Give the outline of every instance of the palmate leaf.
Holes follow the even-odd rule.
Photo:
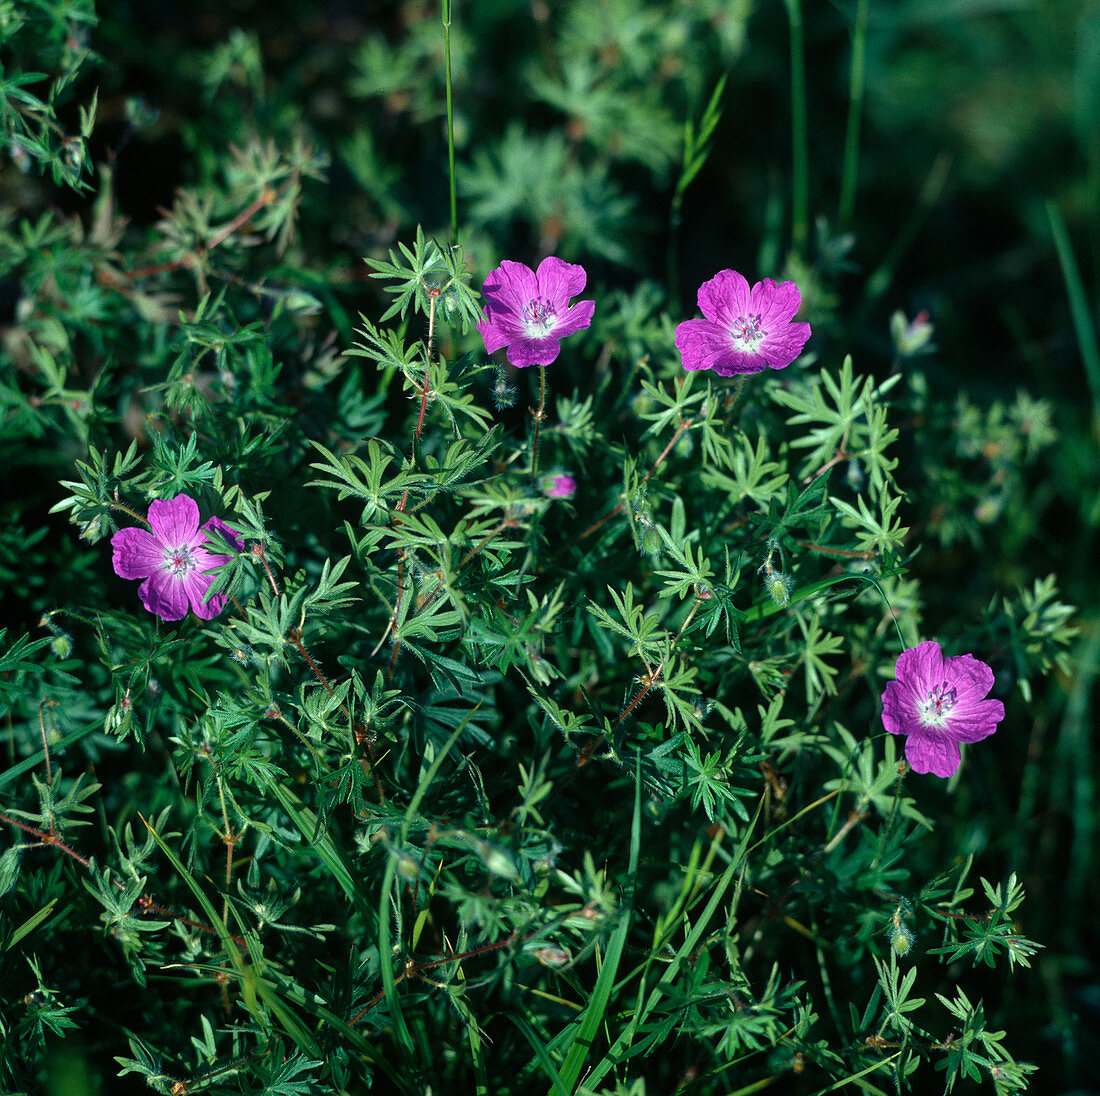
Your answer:
[[[372,269],[371,277],[390,283],[383,288],[396,299],[379,320],[380,325],[397,314],[404,320],[411,306],[424,317],[432,315],[439,321],[457,321],[463,334],[482,317],[475,293],[467,285],[468,274],[463,261],[461,248],[458,244],[444,250],[435,240],[426,238],[419,224],[413,250],[399,243],[400,255],[390,249],[388,260],[374,259],[367,260]]]
[[[838,376],[823,369],[807,391],[805,385],[795,388],[775,388],[775,401],[797,412],[787,420],[790,425],[804,428],[793,442],[793,447],[810,449],[799,474],[805,478],[828,466],[838,453],[866,462],[871,472],[872,485],[877,488],[888,482],[898,461],[885,459],[884,449],[898,438],[898,432],[886,426],[886,410],[879,401],[902,379],[899,373],[876,385],[874,377],[856,378],[850,354],[845,359]]]

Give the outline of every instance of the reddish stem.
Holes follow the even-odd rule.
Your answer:
[[[694,419],[680,422],[676,431],[641,482],[646,483],[663,461],[684,432],[694,426]],[[598,529],[611,518],[622,511],[624,507],[624,502],[620,502],[614,509],[580,534],[577,540],[583,540]]]
[[[91,867],[90,861],[65,844],[55,833],[45,833],[0,812],[0,820],[7,823],[36,838],[41,845],[56,848],[87,868]],[[145,894],[139,898],[139,905],[143,912],[152,911],[172,918],[204,932],[217,935],[217,930],[212,927],[183,916],[157,904]],[[248,946],[244,938],[230,934],[230,939],[241,946]],[[125,884],[121,880],[112,879],[111,882],[120,890],[125,890]]]

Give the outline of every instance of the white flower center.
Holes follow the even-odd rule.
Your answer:
[[[756,353],[762,343],[766,340],[768,333],[762,326],[762,318],[760,314],[756,313],[736,318],[731,328],[732,339],[735,349],[745,352]]]
[[[954,688],[949,689],[944,683],[932,688],[925,699],[917,703],[917,712],[919,720],[925,727],[942,728],[947,725],[949,716],[956,703],[956,692]]]
[[[196,569],[198,565],[193,556],[189,544],[177,547],[169,547],[164,550],[163,565],[164,569],[171,577],[177,577]]]
[[[523,319],[528,335],[532,337],[542,337],[548,334],[554,327],[556,323],[557,313],[552,303],[545,299],[540,298],[527,302],[523,309]]]

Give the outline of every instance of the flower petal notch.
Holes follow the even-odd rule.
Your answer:
[[[571,298],[582,292],[586,284],[586,272],[581,265],[567,263],[557,257],[546,257],[535,272],[522,263],[505,259],[488,277],[483,286],[485,319],[477,325],[489,354],[505,347],[508,361],[518,368],[551,364],[560,352],[560,340],[590,325],[595,311],[595,301],[579,301],[570,307]]]
[[[783,369],[797,358],[812,332],[808,322],[792,322],[801,305],[801,295],[794,281],[778,283],[768,277],[751,287],[741,273],[726,269],[702,284],[698,291],[698,305],[706,318],[686,320],[677,326],[675,340],[682,357],[684,368],[692,371],[709,369],[724,377],[757,373],[766,369]]]
[[[969,654],[945,658],[939,643],[927,641],[903,652],[896,662],[896,681],[888,683],[882,696],[884,727],[891,733],[906,736],[905,757],[915,772],[951,777],[962,763],[959,743],[979,741],[993,734],[1005,714],[1002,701],[987,698],[995,680],[991,667]]]
[[[239,550],[242,546],[236,538],[236,532],[215,516],[200,527],[198,503],[187,495],[181,494],[169,500],[155,500],[149,505],[148,518],[151,531],[135,527],[122,528],[112,536],[112,562],[115,572],[124,579],[142,580],[138,593],[146,609],[167,621],[181,620],[190,609],[201,619],[211,620],[221,612],[227,601],[226,594],[207,595],[214,581],[211,572],[232,557],[212,552],[206,547],[208,530],[214,530]]]

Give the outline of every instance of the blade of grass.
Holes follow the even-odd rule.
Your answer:
[[[535,1053],[543,1070],[551,1082],[551,1090],[552,1096],[570,1096],[570,1091],[565,1085],[553,1061],[538,1034],[522,1018],[512,1015],[507,1016],[521,1032],[528,1041]]]
[[[1092,399],[1094,432],[1100,434],[1100,347],[1085,288],[1064,221],[1053,201],[1047,201],[1047,210],[1053,240],[1060,264],[1068,298],[1076,337]]]
[[[356,884],[353,874],[327,833],[318,834],[316,815],[310,810],[291,792],[279,784],[277,780],[270,779],[267,786],[287,814],[352,903],[365,913],[373,914],[373,909],[367,903]]]
[[[194,895],[209,924],[216,932],[233,969],[240,979],[242,999],[246,1007],[262,1026],[266,1026],[257,1000],[254,976],[251,966],[246,966],[239,949],[226,926],[198,883],[149,821],[139,814],[141,820],[177,873]]]
[[[6,944],[4,950],[9,950],[17,944],[40,924],[49,917],[58,899],[55,897],[29,917],[15,929]]]
[[[641,1026],[666,992],[672,986],[682,964],[694,953],[724,896],[746,856],[750,839],[763,808],[762,799],[750,824],[743,835],[725,870],[718,880],[702,913],[693,925],[657,983],[643,1002],[645,991],[644,978],[640,989],[638,1002],[629,1026],[619,1037],[585,1080],[587,1085],[591,1089],[625,1056]],[[652,957],[646,962],[646,971],[652,961]]]
[[[853,30],[849,102],[838,216],[838,227],[842,231],[849,227],[853,218],[858,179],[859,153],[865,74],[865,54],[868,11],[868,0],[859,0]]]
[[[596,984],[585,1011],[579,1019],[579,1029],[570,1047],[562,1070],[561,1081],[571,1093],[576,1086],[596,1032],[602,1022],[609,1003],[632,918],[633,894],[636,878],[640,845],[641,813],[641,779],[639,754],[636,764],[635,781],[635,799],[631,829],[631,839],[626,890],[623,899],[621,919],[611,935]]]
[[[442,0],[442,22],[444,34],[445,82],[450,200],[451,242],[457,245],[458,237],[457,203],[452,88],[451,42],[450,37],[452,0]]]
[[[788,14],[790,29],[792,156],[792,241],[794,250],[800,257],[804,254],[808,239],[809,210],[808,187],[809,174],[808,159],[805,54],[801,0],[784,0]]]
[[[378,913],[378,945],[384,996],[397,1037],[404,1047],[411,1053],[415,1052],[412,1036],[405,1021],[396,990],[396,980],[389,960],[391,956],[390,897],[397,865],[397,858],[391,855],[387,861],[381,888],[382,897]],[[467,714],[435,757],[431,765],[420,781],[402,820],[398,846],[403,845],[411,823],[428,789],[434,781],[440,767],[468,723],[479,709],[479,705]]]

